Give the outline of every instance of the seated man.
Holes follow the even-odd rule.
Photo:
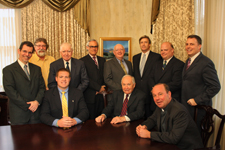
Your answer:
[[[135,88],[135,81],[133,77],[129,75],[124,75],[121,81],[122,86],[122,90],[118,90],[113,92],[112,96],[112,100],[108,102],[110,103],[104,109],[101,115],[96,118],[95,119],[96,122],[103,122],[106,118],[107,117],[112,116],[114,117],[110,123],[115,124],[127,121],[131,121],[135,120],[140,119],[144,116],[144,106],[145,94],[141,91],[137,89],[133,89]]]
[[[42,122],[48,125],[50,125],[58,127],[70,127],[80,123],[83,122],[88,119],[89,115],[89,113],[86,104],[84,100],[82,91],[72,87],[69,87],[70,80],[71,78],[69,70],[66,69],[66,68],[62,68],[57,71],[55,79],[57,83],[57,86],[51,89],[46,92],[44,98],[41,111],[41,115],[40,117]]]
[[[203,146],[203,145],[201,137],[196,125],[194,121],[185,107],[180,103],[176,100],[171,98],[171,93],[169,89],[168,85],[160,83],[154,86],[152,90],[152,93],[155,104],[158,106],[154,112],[152,116],[149,117],[146,121],[142,123],[142,125],[137,126],[136,131],[137,135],[142,138],[149,138],[156,141],[161,142],[175,144],[181,149],[183,150],[187,150],[204,147]],[[154,127],[156,127],[159,129],[156,131],[148,131]]]

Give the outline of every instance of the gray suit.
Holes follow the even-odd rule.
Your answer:
[[[3,82],[4,88],[6,93],[9,98],[9,106],[10,120],[13,125],[23,124],[27,124],[30,120],[32,114],[35,120],[39,120],[39,112],[40,108],[38,106],[38,109],[33,113],[28,109],[30,105],[26,102],[37,100],[41,105],[42,101],[43,96],[44,98],[45,84],[42,75],[40,67],[37,66],[31,63],[29,63],[30,75],[30,80],[29,80],[24,71],[19,64],[17,60],[16,62],[8,66],[3,69]]]
[[[122,89],[121,82],[122,77],[126,74],[125,73],[119,63],[117,59],[116,58],[115,56],[114,58],[113,58],[105,63],[104,68],[104,80],[106,84],[109,88],[109,89],[115,91],[113,90],[118,90]],[[132,75],[132,65],[130,61],[124,59],[126,64],[128,68],[128,74],[131,75]]]
[[[172,99],[165,109],[167,112],[165,116],[165,124],[166,130],[165,132],[161,132],[160,127],[161,129],[161,108],[157,107],[152,116],[151,116],[144,122],[141,124],[147,126],[148,130],[150,130],[155,127],[157,127],[158,131],[152,131],[151,134],[151,139],[156,141],[165,143],[176,144],[180,149],[185,150],[190,150],[196,148],[202,148],[203,146],[202,140],[200,134],[194,121],[185,107],[180,103],[174,99]]]

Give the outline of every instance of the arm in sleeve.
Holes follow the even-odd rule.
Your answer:
[[[80,67],[81,71],[80,69],[81,73],[81,81],[77,88],[84,92],[87,87],[88,87],[89,81],[86,69],[84,64],[82,60],[81,63],[82,61],[81,65],[81,69]]]

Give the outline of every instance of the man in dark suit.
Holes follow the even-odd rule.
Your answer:
[[[88,110],[85,103],[82,91],[79,90],[73,87],[69,87],[70,79],[71,79],[70,72],[67,68],[62,68],[57,71],[55,79],[56,79],[57,85],[57,86],[47,91],[46,91],[43,102],[41,110],[41,115],[40,117],[42,122],[48,125],[52,126],[68,128],[83,122],[88,119],[89,115]]]
[[[180,103],[171,97],[171,93],[169,87],[165,84],[159,83],[153,87],[152,92],[153,97],[157,107],[152,116],[151,116],[145,121],[141,125],[137,126],[136,131],[137,135],[142,138],[149,138],[155,141],[166,143],[175,144],[182,150],[191,150],[197,148],[203,148],[203,145],[201,137],[196,125],[186,108]],[[155,127],[157,127],[157,131],[148,131]]]
[[[87,88],[84,92],[84,96],[90,115],[89,114],[89,119],[93,119],[100,115],[104,107],[104,102],[102,92],[106,91],[105,90],[104,80],[103,75],[104,64],[105,62],[105,58],[97,56],[98,48],[98,44],[96,40],[93,39],[88,42],[86,47],[89,53],[89,54],[85,56],[80,59],[81,60],[84,62],[87,72],[89,80],[89,84]]]
[[[42,99],[44,95],[45,88],[45,84],[42,75],[40,67],[28,62],[32,55],[34,48],[33,44],[28,41],[24,41],[26,42],[22,42],[18,50],[19,57],[17,61],[3,69],[3,85],[6,93],[9,98],[9,110],[10,120],[12,125],[33,124],[40,122],[39,117],[39,106],[42,102]]]
[[[174,56],[174,49],[172,44],[168,42],[164,42],[161,46],[161,55],[162,59],[156,62],[156,64],[154,65],[151,77],[149,81],[149,86],[150,88],[154,86],[155,84],[160,83],[164,83],[168,85],[171,91],[172,95],[173,98],[179,101],[180,101],[181,97],[182,70],[183,70],[184,63],[178,59]],[[154,101],[151,105],[153,105]]]
[[[55,78],[56,72],[61,68],[67,68],[71,73],[71,77],[70,86],[76,88],[77,88],[82,91],[83,91],[87,88],[89,81],[84,63],[84,62],[71,57],[72,55],[72,49],[71,44],[67,43],[63,43],[60,48],[60,52],[61,56],[63,57],[55,61],[50,64],[50,70],[48,80],[48,88],[50,89],[56,86],[57,84]]]
[[[182,93],[181,97],[182,97],[181,101],[184,105],[189,111],[192,117],[194,117],[194,106],[199,105],[208,105],[212,106],[212,98],[219,92],[220,88],[220,84],[214,64],[211,60],[200,52],[201,51],[201,47],[202,41],[200,37],[196,35],[190,35],[187,39],[185,48],[189,57],[187,61],[183,70],[182,79]],[[204,115],[204,110],[198,110],[197,124],[200,128],[200,122],[202,118]]]
[[[135,120],[140,119],[144,116],[144,105],[145,95],[141,90],[135,89],[135,81],[133,77],[129,75],[124,75],[121,82],[122,86],[122,90],[118,90],[113,92],[112,96],[113,98],[112,99],[107,106],[103,110],[101,115],[95,119],[97,123],[98,122],[102,122],[108,117],[114,117],[110,123],[115,124],[127,121],[131,121]]]
[[[121,80],[123,76],[127,74],[132,75],[132,66],[131,62],[123,58],[125,53],[125,50],[123,46],[124,45],[118,44],[114,46],[113,54],[114,52],[115,57],[105,63],[104,68],[104,80],[106,84],[109,88],[109,90],[116,91],[114,90],[119,90],[122,88],[121,85]]]
[[[139,42],[142,53],[136,54],[138,55],[133,56],[133,70],[134,76],[136,83],[136,88],[140,89],[141,90],[146,94],[145,107],[145,112],[146,110],[145,116],[146,118],[152,114],[155,108],[155,106],[151,106],[150,104],[152,103],[150,93],[151,89],[148,85],[149,80],[152,69],[155,64],[155,62],[159,60],[160,59],[160,55],[151,51],[150,52],[151,41],[149,37],[145,35],[141,37],[140,36]]]

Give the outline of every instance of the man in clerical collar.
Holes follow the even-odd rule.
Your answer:
[[[34,43],[35,52],[32,56],[29,61],[30,62],[40,67],[41,67],[42,75],[44,79],[47,91],[48,90],[48,86],[47,88],[48,82],[48,78],[50,65],[54,60],[55,62],[55,58],[51,56],[50,57],[47,53],[47,50],[49,46],[46,39],[44,38],[37,38]]]
[[[160,83],[154,86],[152,90],[152,95],[155,103],[157,107],[153,114],[145,121],[141,125],[137,126],[136,131],[137,135],[142,138],[149,138],[155,141],[166,143],[175,144],[182,150],[188,150],[198,148],[202,148],[203,146],[202,140],[200,134],[194,121],[185,107],[180,103],[176,100],[171,97],[171,92],[168,85]],[[156,126],[157,130],[149,131],[154,128],[155,128]]]

